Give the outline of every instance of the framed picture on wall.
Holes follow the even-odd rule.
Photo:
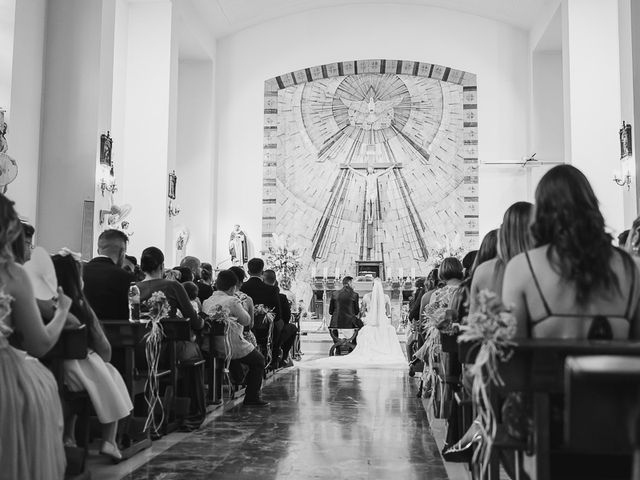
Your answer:
[[[110,167],[112,166],[112,139],[108,130],[106,134],[101,134],[100,139],[100,164]]]
[[[632,129],[630,124],[623,123],[622,127],[619,132],[620,140],[620,158],[622,159],[632,155]]]
[[[169,174],[168,181],[168,196],[170,199],[175,200],[176,198],[176,192],[177,176],[174,170]]]

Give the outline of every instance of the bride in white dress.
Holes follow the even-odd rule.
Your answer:
[[[365,325],[358,333],[356,347],[349,355],[324,358],[297,364],[302,368],[407,368],[407,362],[399,342],[395,328],[390,323],[390,302],[384,293],[381,279],[375,278],[371,295],[363,321]]]

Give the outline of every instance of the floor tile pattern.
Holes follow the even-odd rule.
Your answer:
[[[438,480],[448,478],[420,400],[416,398],[414,381],[403,371],[375,370],[338,370],[330,371],[293,369],[278,377],[264,389],[263,396],[272,403],[270,407],[259,409],[239,406],[225,413],[124,478],[131,480],[263,479],[354,479],[421,479]]]

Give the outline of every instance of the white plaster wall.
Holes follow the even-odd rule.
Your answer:
[[[12,67],[5,70],[4,66],[0,67],[0,75],[8,71],[12,75],[8,139],[10,155],[17,160],[19,167],[18,177],[8,188],[7,195],[16,202],[16,206],[20,214],[35,223],[38,197],[38,183],[40,156],[40,143],[45,37],[45,29],[47,6],[47,0],[17,1],[15,15],[15,35],[13,41],[13,52]],[[0,106],[5,101],[0,99]]]
[[[585,174],[591,183],[598,198],[607,226],[616,234],[624,229],[624,221],[622,189],[612,181],[612,172],[619,164],[619,146],[618,131],[621,125],[619,37],[618,22],[618,3],[613,1],[589,0],[567,0],[563,5],[563,60],[565,72],[565,92],[568,109],[564,111],[570,122],[570,130],[565,129],[565,141],[570,141],[571,149],[570,162]]]
[[[100,53],[102,26],[102,2],[87,2],[83,0],[49,0],[46,31],[46,50],[41,153],[41,167],[39,173],[39,192],[37,217],[38,241],[51,252],[65,246],[80,252],[83,212],[83,200],[94,200],[96,155],[98,151],[98,127],[100,87]]]
[[[167,1],[153,2],[136,2],[129,5],[126,72],[124,149],[122,197],[126,203],[132,204],[133,208],[130,218],[132,235],[128,250],[132,255],[139,256],[144,248],[153,245],[165,250],[167,234],[167,185],[170,126],[172,42],[172,4]]]
[[[10,103],[12,66],[15,18],[15,0],[0,0],[0,45],[3,45],[0,49],[0,107],[8,110]]]
[[[261,218],[263,115],[263,83],[266,79],[302,68],[338,61],[374,58],[403,59],[435,63],[478,74],[479,148],[481,161],[501,161],[519,158],[526,153],[528,139],[529,103],[529,63],[528,36],[526,32],[492,20],[437,8],[402,5],[348,5],[315,10],[274,20],[246,29],[219,41],[216,71],[216,91],[218,135],[217,234],[223,237],[237,222],[257,247],[261,244]],[[227,257],[226,242],[220,242],[217,248],[218,260]],[[481,213],[481,229],[486,230],[484,217]]]
[[[204,261],[210,261],[212,254],[211,226],[213,221],[213,205],[209,200],[211,191],[214,187],[213,182],[212,138],[213,66],[212,61],[184,61],[179,63],[178,91],[177,142],[176,171],[178,177],[177,202],[181,208],[181,213],[170,222],[172,232],[185,226],[191,235],[185,254],[195,256]],[[175,259],[166,262],[173,265]]]
[[[533,99],[531,152],[528,154],[536,153],[536,158],[541,161],[552,162],[562,162],[564,157],[564,126],[563,103],[562,62],[561,52],[548,52],[538,53],[534,52],[532,58],[532,93]]]

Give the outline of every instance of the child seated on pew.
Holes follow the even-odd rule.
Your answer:
[[[102,445],[99,453],[110,457],[115,461],[121,460],[122,456],[116,444],[116,437],[118,421],[128,416],[133,408],[128,391],[120,374],[109,362],[111,357],[111,347],[97,317],[84,297],[80,262],[76,255],[65,249],[52,257],[57,282],[71,299],[72,303],[70,310],[82,324],[87,326],[89,335],[88,339],[89,349],[87,357],[83,359],[64,361],[64,384],[72,391],[87,391],[102,427]],[[74,431],[76,418],[72,415],[65,423],[65,443],[73,445],[75,441]]]

